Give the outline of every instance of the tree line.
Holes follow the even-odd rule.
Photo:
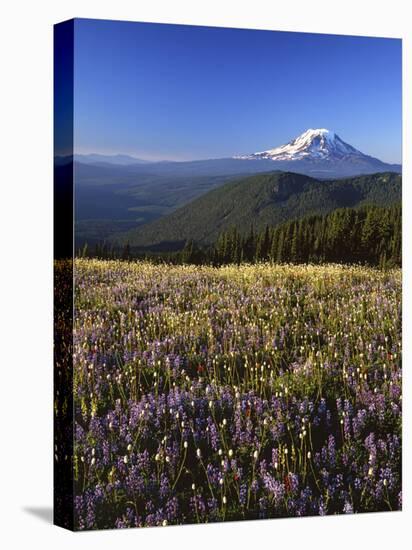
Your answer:
[[[388,207],[364,206],[356,209],[348,208],[337,209],[326,215],[312,215],[302,219],[289,221],[273,227],[267,225],[262,231],[256,232],[252,224],[247,232],[243,233],[235,227],[220,234],[215,244],[203,247],[192,240],[187,241],[182,251],[168,253],[133,252],[128,244],[121,251],[111,248],[107,244],[97,245],[93,254],[82,251],[82,255],[90,255],[103,258],[116,257],[128,260],[141,258],[174,263],[186,263],[219,265],[233,263],[270,261],[278,263],[361,263],[378,266],[382,268],[401,265],[401,204]]]

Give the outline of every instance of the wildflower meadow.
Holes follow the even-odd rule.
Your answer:
[[[74,475],[75,525],[77,529],[97,529],[397,510],[402,507],[401,478],[401,270],[338,265],[277,265],[269,263],[232,265],[218,267],[85,259],[76,259],[73,349],[74,371]]]

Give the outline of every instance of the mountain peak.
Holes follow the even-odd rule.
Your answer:
[[[312,140],[318,137],[322,139],[322,138],[326,140],[332,141],[334,140],[336,136],[335,132],[332,132],[331,130],[324,128],[319,128],[315,129],[309,129],[304,132],[299,136],[295,139],[308,139]]]
[[[247,155],[235,157],[241,159],[263,159],[277,161],[288,161],[303,160],[310,161],[329,160],[333,161],[356,157],[365,157],[367,156],[345,142],[334,132],[325,128],[320,128],[316,129],[309,129],[288,143],[272,149]]]
[[[332,132],[328,129],[324,128],[319,128],[315,129],[309,129],[304,132],[301,136],[306,135],[320,135],[325,136],[329,135],[333,136],[334,134],[334,132]]]

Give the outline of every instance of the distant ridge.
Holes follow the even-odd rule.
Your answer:
[[[251,226],[260,231],[267,225],[273,226],[291,220],[314,214],[325,214],[341,207],[355,207],[367,204],[387,206],[401,200],[401,176],[394,173],[382,173],[338,180],[322,181],[300,174],[285,172],[274,172],[246,177],[226,183],[216,189],[212,190],[166,216],[121,235],[113,236],[112,242],[123,244],[128,242],[131,246],[163,249],[182,247],[187,240],[205,244],[213,243],[222,232],[235,227],[241,232],[249,231]]]
[[[287,144],[260,152],[226,158],[185,161],[159,161],[153,162],[126,155],[104,155],[96,154],[82,155],[76,154],[73,159],[79,164],[94,167],[99,170],[105,167],[112,173],[113,183],[120,183],[125,173],[130,183],[130,176],[134,174],[137,180],[140,174],[161,176],[186,177],[208,176],[208,177],[250,174],[275,170],[290,171],[307,175],[317,178],[328,179],[391,171],[401,173],[402,167],[398,164],[389,164],[363,153],[344,141],[334,132],[324,128],[308,130]],[[70,162],[74,157],[55,157],[55,164],[64,164]],[[78,171],[77,182],[82,183],[81,177]]]
[[[145,164],[150,162],[139,158],[124,154],[118,154],[108,155],[93,153],[91,154],[74,154],[74,160],[80,162],[87,164],[98,164],[102,163],[107,164],[115,164],[124,166],[136,164]]]

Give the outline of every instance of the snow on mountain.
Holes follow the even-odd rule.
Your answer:
[[[233,157],[239,159],[245,159],[252,160],[261,159],[277,161],[314,160],[339,160],[353,158],[368,158],[368,157],[350,145],[346,143],[335,133],[327,129],[309,129],[287,144],[268,150],[248,155],[244,155]]]

